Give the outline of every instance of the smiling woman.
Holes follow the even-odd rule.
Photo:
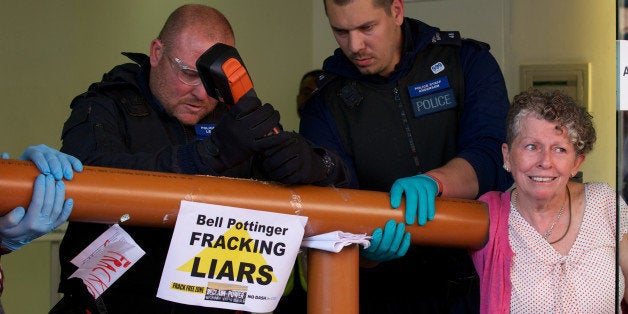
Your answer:
[[[616,244],[615,237],[617,221],[620,237],[619,258],[621,270],[617,287],[618,294],[623,300],[628,268],[628,207],[622,198],[617,212],[616,193],[608,184],[600,182],[581,183],[570,180],[578,171],[597,139],[591,116],[584,107],[561,91],[547,92],[529,90],[515,96],[508,114],[507,127],[507,141],[502,147],[505,169],[512,173],[515,183],[512,190],[504,192],[488,192],[479,198],[488,204],[491,223],[488,242],[485,247],[471,253],[481,281],[481,313],[524,312],[576,312],[585,308],[600,314],[614,312],[619,306],[615,298],[615,278]],[[589,277],[595,272],[595,279]]]

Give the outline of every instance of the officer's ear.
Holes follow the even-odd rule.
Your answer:
[[[404,15],[404,0],[393,0],[392,4],[391,5],[391,16],[394,18],[397,25],[401,25],[403,23]]]

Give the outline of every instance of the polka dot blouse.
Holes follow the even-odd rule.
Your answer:
[[[509,238],[511,247],[515,255],[512,262],[511,273],[512,290],[511,303],[511,313],[615,313],[615,260],[616,192],[608,184],[596,182],[585,184],[586,206],[582,224],[578,235],[567,256],[560,254],[511,206],[509,217]],[[628,232],[628,208],[623,200],[621,206],[621,236]],[[620,271],[619,288],[621,297],[624,292],[624,278]]]

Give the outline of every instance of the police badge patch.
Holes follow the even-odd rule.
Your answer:
[[[410,97],[415,118],[419,118],[426,115],[445,110],[455,108],[457,104],[453,91],[451,88],[447,77],[441,77],[426,82],[422,82],[408,87]]]

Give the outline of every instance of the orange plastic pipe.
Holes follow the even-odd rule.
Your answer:
[[[341,252],[335,253],[313,249],[308,250],[308,264],[307,307],[308,313],[318,313],[331,314],[338,313],[355,314],[359,313],[359,246],[354,244],[343,248]]]
[[[164,227],[174,227],[181,200],[200,202],[305,216],[309,217],[304,236],[309,236],[339,230],[354,233],[371,233],[375,228],[382,227],[390,219],[404,221],[403,210],[391,210],[388,193],[307,185],[289,186],[256,180],[221,177],[189,175],[88,166],[84,166],[84,171],[75,174],[74,180],[66,182],[66,196],[74,199],[75,205],[69,220],[74,221]],[[434,245],[467,248],[480,248],[485,242],[488,231],[488,211],[485,203],[472,200],[437,198],[435,219],[424,226],[413,225],[405,227],[412,233],[412,243],[420,245]],[[31,198],[33,181],[39,172],[32,162],[17,160],[0,160],[0,214],[4,214],[15,207],[28,205]],[[129,220],[120,221],[125,214],[129,216]]]

